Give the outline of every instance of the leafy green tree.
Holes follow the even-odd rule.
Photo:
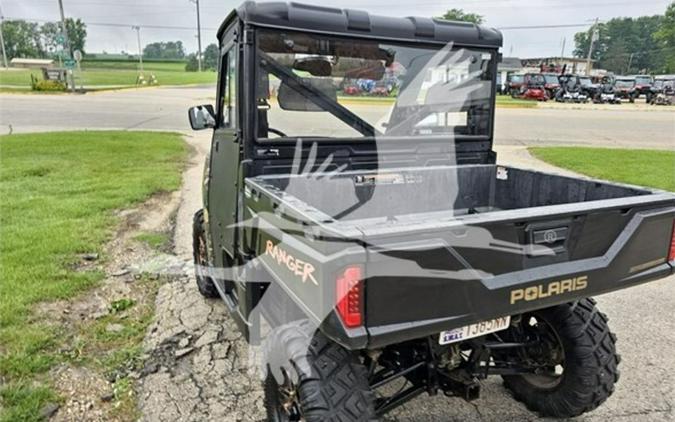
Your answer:
[[[71,18],[66,18],[65,22],[68,38],[70,45],[72,51],[76,50],[80,50],[84,54],[85,50],[85,46],[87,34],[86,24],[79,18],[75,20]]]
[[[474,13],[469,13],[465,12],[461,9],[454,8],[449,10],[442,16],[440,18],[445,20],[458,21],[469,22],[477,24],[482,24],[484,21],[484,17],[478,14]]]
[[[10,60],[15,57],[28,58],[44,57],[44,51],[40,36],[40,32],[37,24],[20,20],[6,20],[2,22],[2,29],[5,43],[6,53]]]
[[[59,48],[57,41],[57,36],[61,33],[61,29],[60,24],[53,22],[46,22],[40,29],[40,33],[42,40],[42,44],[44,49],[47,54],[54,54]]]
[[[58,41],[58,38],[63,35],[62,27],[60,22],[47,22],[41,26],[39,32],[44,50],[46,54],[52,55],[65,46],[61,45]],[[87,33],[86,24],[80,19],[75,20],[71,18],[67,18],[65,22],[68,39],[72,51],[79,50],[84,53],[84,49]]]
[[[655,50],[653,39],[655,30],[662,26],[663,16],[657,15],[634,18],[616,18],[592,27],[588,31],[580,32],[575,35],[575,56],[585,58],[588,54],[592,34],[596,29],[599,35],[594,45],[592,59],[596,61],[595,68],[603,68],[618,73],[654,72],[662,67],[663,59],[663,52]]]
[[[659,28],[653,35],[655,41],[658,49],[657,53],[660,53],[664,59],[662,69],[664,73],[675,73],[675,1],[668,6]]]
[[[177,60],[185,58],[185,50],[181,40],[173,42],[172,41],[166,42],[157,42],[146,45],[143,51],[144,58],[152,59],[162,59]]]
[[[185,70],[189,72],[197,72],[198,70],[198,62],[197,55],[193,53],[188,56],[188,59]]]
[[[213,70],[217,70],[218,63],[219,57],[220,52],[217,44],[213,43],[206,47],[203,53],[203,65],[204,69]]]

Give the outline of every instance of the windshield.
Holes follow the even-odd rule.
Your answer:
[[[529,76],[529,83],[533,85],[544,85],[545,83],[545,79],[543,75],[538,74],[534,74]]]
[[[524,79],[524,75],[513,75],[510,77],[510,81],[513,83],[522,83]]]
[[[652,83],[651,77],[647,76],[640,76],[636,77],[636,83],[642,85],[648,85]]]
[[[581,85],[584,86],[592,85],[592,82],[590,78],[586,78],[580,77],[579,80]]]
[[[444,135],[468,136],[489,134],[492,99],[492,52],[485,50],[457,48],[451,45],[425,46],[341,38],[314,34],[261,30],[258,34],[258,78],[257,89],[258,139],[308,137],[317,138],[398,137]]]
[[[623,88],[630,88],[634,86],[635,85],[635,81],[633,80],[617,80],[615,84],[616,87]]]
[[[547,84],[559,84],[558,76],[554,75],[544,75],[545,80]]]

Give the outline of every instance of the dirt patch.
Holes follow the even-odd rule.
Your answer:
[[[76,269],[83,271],[99,271],[106,276],[98,286],[73,299],[39,304],[36,308],[35,319],[50,322],[61,335],[62,343],[58,351],[65,361],[49,373],[51,384],[62,399],[61,403],[48,405],[43,412],[44,416],[56,421],[122,421],[138,418],[134,385],[145,360],[141,345],[147,327],[152,319],[157,293],[161,284],[186,277],[188,263],[172,255],[155,250],[145,243],[136,239],[140,233],[160,233],[172,238],[174,218],[180,202],[180,193],[163,193],[154,196],[138,207],[118,212],[119,223],[113,237],[101,255],[83,253]]]

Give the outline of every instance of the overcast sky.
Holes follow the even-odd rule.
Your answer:
[[[539,25],[584,24],[590,25],[595,17],[605,20],[615,17],[635,17],[644,15],[663,14],[670,0],[644,0],[640,1],[608,0],[458,0],[451,1],[425,0],[397,3],[385,0],[301,0],[301,2],[331,6],[364,9],[374,14],[397,16],[437,16],[451,8],[461,8],[468,12],[479,13],[485,17],[486,25],[498,28]],[[188,29],[196,26],[195,5],[187,0],[63,0],[66,17],[82,18],[88,25],[87,52],[137,52],[136,37],[130,26],[139,25],[179,26],[187,29],[143,28],[141,32],[143,44],[157,41],[182,40],[189,52],[196,50],[196,30]],[[572,28],[536,29],[504,29],[504,54],[522,57],[556,56],[561,54],[562,40],[566,38],[566,55],[570,55],[573,48],[573,35],[585,27]],[[6,18],[20,18],[38,20],[57,20],[59,16],[57,0],[0,0],[3,14]],[[215,42],[215,31],[231,9],[239,5],[241,1],[223,0],[201,0],[202,34],[203,45]],[[95,23],[126,24],[129,28],[99,26]]]

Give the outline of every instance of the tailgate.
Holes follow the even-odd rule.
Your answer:
[[[368,250],[366,316],[370,347],[378,347],[502,316],[517,314],[608,292],[667,276],[673,272],[673,262],[667,262],[675,216],[675,197],[670,194],[656,194],[635,198],[553,206],[472,216],[458,224],[457,220],[445,222],[411,223],[407,231],[400,222],[395,227],[374,227],[367,230]]]

